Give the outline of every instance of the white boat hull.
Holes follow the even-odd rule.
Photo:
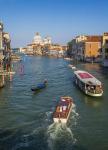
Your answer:
[[[103,95],[103,91],[100,93],[93,93],[86,91],[82,90],[82,88],[77,84],[76,84],[85,94],[93,97],[101,97]]]
[[[103,95],[103,92],[97,94],[88,92],[86,94],[90,96],[97,97],[99,97]]]
[[[72,69],[76,69],[76,67],[72,67]]]
[[[57,118],[53,118],[53,121],[56,123],[65,123],[66,124],[67,123],[67,119],[59,118],[61,119]]]

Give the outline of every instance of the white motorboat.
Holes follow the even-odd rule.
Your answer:
[[[89,73],[85,71],[79,70],[75,71],[74,72],[74,76],[75,74],[74,79],[75,82],[77,86],[78,84],[78,86],[85,94],[96,97],[102,96],[103,92],[102,85],[102,83],[92,75]]]

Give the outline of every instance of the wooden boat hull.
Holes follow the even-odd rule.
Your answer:
[[[66,101],[62,101],[62,99],[57,106],[53,116],[53,121],[56,123],[65,123],[66,124],[69,118],[72,108],[72,100],[71,102],[72,98],[68,97],[64,97],[62,98]],[[58,108],[62,108],[61,111],[59,110],[58,109]],[[64,106],[62,103],[62,102],[66,104]],[[65,107],[65,110],[63,110],[63,107]]]
[[[72,105],[68,114],[67,118],[53,118],[53,121],[56,123],[62,123],[66,124],[69,118],[72,108]]]
[[[34,87],[30,89],[35,92],[43,89],[46,87],[46,84],[42,83],[44,84],[39,85],[41,84],[37,85],[37,87]]]
[[[42,89],[36,88],[31,88],[31,91],[38,91]]]

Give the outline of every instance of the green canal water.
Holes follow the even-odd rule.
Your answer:
[[[7,82],[6,86],[2,89],[0,89],[0,150],[108,150],[108,69],[104,69],[97,64],[76,64],[75,66],[79,69],[83,69],[88,71],[97,77],[103,83],[104,93],[101,98],[94,98],[87,96],[74,85],[73,80],[73,70],[68,67],[68,65],[70,62],[63,59],[49,58],[45,57],[41,57],[23,56],[22,61],[13,63],[13,68],[16,72],[16,73],[11,80],[7,77]],[[58,124],[54,124],[52,119],[52,115],[54,111],[58,101],[61,96],[68,96],[66,95],[73,97],[74,101],[74,106],[67,125]],[[39,92],[35,93],[31,91],[31,87],[43,81],[44,79],[48,79],[48,84],[46,88]]]

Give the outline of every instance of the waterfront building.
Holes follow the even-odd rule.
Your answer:
[[[46,37],[42,39],[41,35],[37,32],[36,35],[35,35],[32,43],[27,45],[28,46],[24,48],[20,48],[20,52],[27,53],[25,54],[32,55],[39,55],[50,56],[50,55],[52,56],[63,57],[65,54],[66,56],[67,46],[62,46],[58,44],[52,44],[51,37],[47,36]]]
[[[26,54],[27,50],[27,47],[20,47],[19,50],[20,53],[22,53]]]
[[[81,35],[79,36],[78,36],[72,40],[72,41],[68,43],[68,45],[69,51],[68,49],[69,54],[75,58],[75,59],[83,61],[92,61],[94,59],[98,59],[96,58],[100,57],[100,50],[102,46],[102,36],[95,35],[89,36],[91,35]]]
[[[43,47],[45,46],[39,45],[34,44],[33,47],[33,54],[36,55],[43,55]]]
[[[11,69],[11,52],[10,41],[11,43],[10,37],[8,33],[4,32],[4,26],[2,22],[0,22],[0,73],[1,71],[0,78],[0,88],[4,86],[5,85],[4,76],[4,71],[6,68],[6,71],[10,71]]]
[[[47,48],[51,45],[51,37],[48,36],[43,39],[42,38],[40,34],[39,33],[38,31],[36,34],[37,35],[35,35],[32,43],[27,45],[28,46],[24,48],[20,48],[20,51],[24,53],[28,54],[32,55],[30,54],[35,55],[44,55],[42,54],[46,55]]]
[[[50,45],[51,43],[51,37],[45,37],[43,40],[43,44],[46,45]]]
[[[0,51],[3,50],[3,23],[0,22]]]
[[[77,44],[76,46],[76,39],[75,38],[73,39],[69,42],[68,41],[67,48],[67,55],[70,57],[74,57],[75,58],[77,46],[76,48]]]
[[[102,45],[102,36],[87,36],[87,39],[86,39],[82,48],[82,52],[84,60],[87,61],[87,59],[91,61],[95,61],[96,58],[97,60],[100,56],[100,52]]]
[[[103,39],[102,52],[102,65],[106,67],[108,67],[108,32],[107,32],[103,34]]]
[[[33,44],[28,44],[27,47],[26,53],[32,55],[33,55]]]
[[[3,44],[4,54],[6,58],[10,57],[11,51],[11,44],[10,46],[11,41],[9,33],[3,33]]]
[[[42,50],[43,52],[43,46],[39,44],[40,45],[36,44],[28,44],[26,48],[22,48],[21,50],[25,51],[23,52],[29,55],[42,55],[43,54]]]
[[[64,57],[66,55],[67,47],[68,46],[62,46],[58,44],[53,44],[49,46],[48,51],[47,51],[49,55],[59,57]]]
[[[9,33],[4,32],[4,28],[3,23],[0,22],[0,61],[2,64],[5,70],[7,66],[9,67],[10,66],[11,56],[11,46],[10,45],[11,41]]]
[[[2,64],[3,58],[4,60],[3,49],[3,23],[0,22],[0,64]],[[2,65],[0,65],[0,66],[1,66]]]
[[[38,31],[34,37],[32,45],[33,44],[40,45],[44,46],[42,45],[50,45],[51,43],[51,37],[48,36],[43,39],[42,38],[39,33]]]
[[[57,50],[49,50],[48,52],[48,56],[53,56],[57,57],[59,53],[58,52]]]

